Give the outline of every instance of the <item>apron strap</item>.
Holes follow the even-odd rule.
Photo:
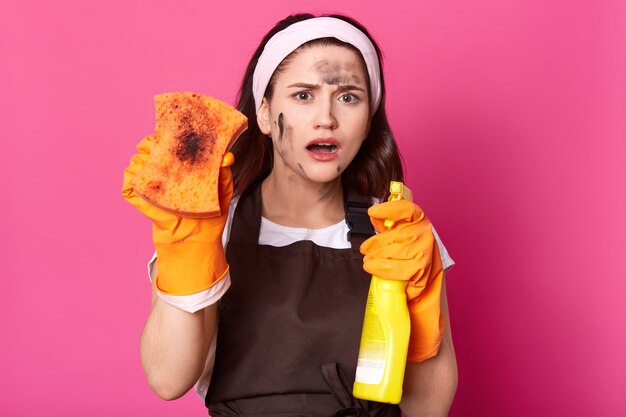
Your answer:
[[[340,364],[338,363],[332,363],[321,366],[321,369],[323,378],[330,389],[335,399],[342,408],[334,412],[330,417],[367,417],[369,414],[360,407],[356,405],[352,396],[349,382]]]
[[[258,244],[261,222],[261,185],[254,187],[249,187],[240,197],[235,210],[231,231],[229,237],[229,242],[235,242],[245,245],[251,250],[255,251]]]
[[[366,239],[375,234],[375,231],[369,217],[367,210],[372,204],[371,198],[366,197],[349,188],[345,194],[344,199],[345,205],[344,209],[347,223],[349,230],[347,237],[351,244],[352,248],[358,251],[360,246]]]

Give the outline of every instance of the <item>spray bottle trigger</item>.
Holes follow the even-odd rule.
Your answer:
[[[390,195],[387,201],[406,200],[412,201],[412,194],[409,188],[405,186],[402,182],[396,181],[391,181],[390,186]],[[395,222],[391,220],[385,220],[384,225],[387,230],[391,229],[394,226]]]

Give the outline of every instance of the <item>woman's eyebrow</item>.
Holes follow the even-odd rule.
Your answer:
[[[338,88],[339,86],[341,90],[357,90],[363,92],[367,91],[363,88],[359,86],[350,84],[338,84]]]
[[[295,84],[288,85],[287,88],[303,88],[312,89],[319,88],[319,85],[315,84],[301,83],[293,83]]]
[[[301,83],[293,83],[295,84],[288,85],[287,88],[298,88],[315,89],[320,87],[321,86],[317,84]],[[343,90],[356,90],[364,92],[366,90],[359,86],[351,84],[336,84]]]

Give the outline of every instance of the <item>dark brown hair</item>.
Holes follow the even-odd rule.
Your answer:
[[[386,116],[385,105],[385,87],[382,75],[382,62],[380,49],[366,29],[353,19],[340,15],[328,15],[343,20],[359,29],[372,41],[377,53],[381,70],[381,99],[379,107],[372,117],[370,131],[354,159],[342,174],[343,187],[355,190],[363,195],[383,198],[387,196],[390,180],[403,181],[403,171],[402,162]],[[270,174],[273,166],[273,146],[271,138],[261,132],[256,121],[256,110],[252,87],[253,74],[260,56],[266,44],[272,36],[294,23],[316,17],[311,14],[295,14],[282,20],[266,34],[248,64],[237,99],[237,107],[248,119],[248,130],[242,134],[231,150],[235,155],[236,163],[232,166],[236,194],[242,194],[251,186],[258,184]],[[275,76],[282,71],[292,55],[288,55],[274,72],[264,96],[269,100],[272,96]],[[308,42],[297,49],[292,54],[304,47],[319,43],[344,45],[356,50],[353,46],[332,38],[324,38]]]

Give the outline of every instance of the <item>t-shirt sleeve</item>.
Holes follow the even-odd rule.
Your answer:
[[[449,254],[447,250],[436,231],[434,225],[432,228],[433,234],[437,242],[438,248],[440,253],[442,265],[444,272],[447,272],[451,267],[455,265],[455,263]]]

